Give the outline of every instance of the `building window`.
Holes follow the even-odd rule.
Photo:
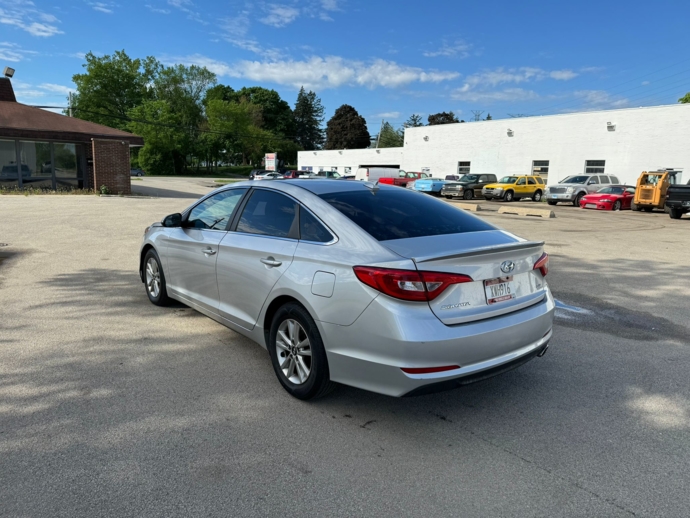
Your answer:
[[[605,160],[587,160],[585,164],[585,174],[603,174],[605,167]]]
[[[549,160],[533,160],[532,174],[539,176],[547,176],[549,168]]]
[[[18,188],[18,177],[17,158],[15,140],[0,140],[0,188]]]
[[[470,172],[470,162],[468,161],[466,162],[458,162],[458,174],[462,176],[462,175],[469,174]]]

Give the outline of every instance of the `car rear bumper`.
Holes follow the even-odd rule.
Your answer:
[[[547,289],[545,298],[531,307],[506,315],[471,323],[449,326],[443,324],[425,304],[405,303],[379,295],[351,326],[342,326],[320,322],[326,347],[331,377],[333,381],[392,396],[412,395],[456,386],[497,374],[521,364],[544,351],[551,337],[555,306],[552,295]],[[401,368],[425,368],[457,365],[453,370],[423,374],[410,374],[403,372]]]

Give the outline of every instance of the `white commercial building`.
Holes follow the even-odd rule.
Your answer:
[[[411,128],[406,129],[403,148],[326,151],[302,151],[298,156],[299,169],[350,171],[354,173],[358,167],[371,166],[398,167],[407,171],[424,171],[441,178],[454,173],[491,173],[500,176],[510,174],[539,174],[554,184],[566,176],[588,172],[615,175],[624,183],[634,184],[641,171],[665,168],[690,169],[690,104],[673,105],[495,120]]]

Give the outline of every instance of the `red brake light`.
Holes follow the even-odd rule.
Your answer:
[[[431,272],[422,272],[414,270],[400,270],[361,266],[354,266],[354,271],[358,279],[365,284],[389,296],[403,300],[412,301],[430,301],[438,297],[449,285],[473,281],[469,276],[458,274]]]
[[[539,270],[545,278],[549,270],[549,257],[547,253],[543,253],[539,260],[535,264],[533,270]]]

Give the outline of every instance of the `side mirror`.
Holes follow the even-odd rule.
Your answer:
[[[168,228],[177,227],[182,227],[182,215],[179,213],[175,213],[165,217],[163,221],[163,226]]]

